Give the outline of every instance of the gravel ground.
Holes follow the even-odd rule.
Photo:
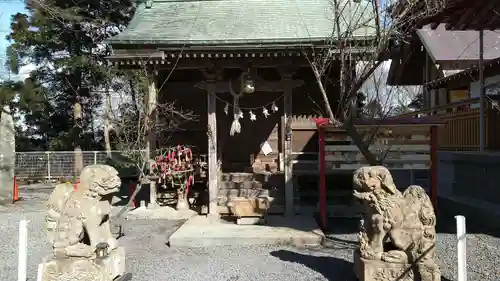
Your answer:
[[[352,271],[352,252],[355,248],[357,237],[355,230],[357,223],[351,220],[340,220],[330,221],[336,233],[329,233],[325,248],[301,250],[283,247],[226,247],[195,249],[173,249],[165,246],[168,236],[183,222],[162,220],[139,220],[126,220],[125,235],[119,241],[126,247],[128,268],[132,272],[134,281],[155,281],[164,279],[175,280],[203,281],[270,280],[278,281],[295,280],[327,280],[334,281],[355,280]],[[0,246],[3,251],[0,261],[0,281],[16,280],[17,271],[17,229],[19,220],[23,218],[29,219],[28,280],[35,280],[37,265],[50,251],[42,226],[44,213],[40,212],[49,189],[39,188],[21,193],[25,200],[9,207],[0,207]],[[500,240],[497,236],[476,232],[468,236],[469,280],[488,280],[497,281],[500,274],[500,268],[495,265],[500,259]],[[456,280],[455,236],[452,232],[454,225],[440,220],[437,251],[444,280]]]

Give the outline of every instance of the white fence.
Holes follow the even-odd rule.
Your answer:
[[[38,151],[36,152],[16,152],[15,174],[18,179],[41,180],[45,179],[47,180],[69,178],[75,176],[75,151]],[[83,160],[83,166],[94,164],[104,164],[109,160],[105,151],[82,151],[81,156]],[[123,155],[123,153],[119,151],[113,151],[111,155]]]

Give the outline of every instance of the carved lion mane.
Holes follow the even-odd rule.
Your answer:
[[[118,175],[118,171],[114,168],[110,166],[106,165],[91,165],[86,167],[82,170],[80,178],[81,180],[81,187],[87,189],[86,194],[92,197],[104,196],[118,192],[121,185],[121,181]]]
[[[390,194],[395,195],[399,193],[393,180],[392,176],[387,168],[383,166],[370,166],[366,167],[363,167],[355,171],[353,179],[353,185],[356,191],[363,192],[377,192],[380,187],[386,192]]]

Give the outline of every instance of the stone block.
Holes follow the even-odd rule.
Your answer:
[[[125,250],[123,247],[119,247],[114,250],[106,257],[102,259],[101,260],[104,268],[110,277],[112,277],[112,280],[124,274],[126,269],[125,262]]]
[[[416,264],[400,263],[391,263],[378,260],[369,260],[361,258],[359,250],[354,252],[354,271],[358,281],[441,281],[440,271],[434,263],[420,263]]]
[[[125,276],[125,251],[123,247],[119,247],[112,251],[107,257],[100,259],[94,259],[70,257],[62,258],[55,258],[39,265],[39,279],[36,281],[62,281],[66,280],[83,281],[110,281],[115,280],[122,276]]]
[[[262,217],[267,211],[270,206],[272,199],[253,197],[255,198],[236,197],[238,198],[231,198],[227,205],[230,209],[231,213],[237,217]]]
[[[242,217],[237,219],[237,224],[240,225],[261,225],[265,224],[265,219],[261,217]]]

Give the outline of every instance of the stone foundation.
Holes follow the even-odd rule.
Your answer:
[[[424,280],[441,281],[441,275],[439,270],[436,265],[430,264],[420,263],[412,267],[412,264],[394,263],[390,263],[381,261],[367,260],[360,257],[359,249],[354,252],[354,271],[358,281],[422,281]]]
[[[260,198],[256,197],[250,198],[241,197],[237,197],[231,199],[227,204],[230,210],[233,215],[239,218],[248,217],[263,217],[269,208],[271,203],[273,199],[271,198]]]
[[[237,218],[237,222],[235,222],[239,225],[262,225],[266,224],[266,222],[264,218],[260,217],[239,217],[241,218]]]
[[[119,247],[114,250],[106,257],[102,259],[72,258],[63,258],[59,259],[55,258],[39,265],[40,274],[41,280],[36,281],[63,281],[67,280],[82,281],[111,281],[125,275],[125,251],[123,247]]]

